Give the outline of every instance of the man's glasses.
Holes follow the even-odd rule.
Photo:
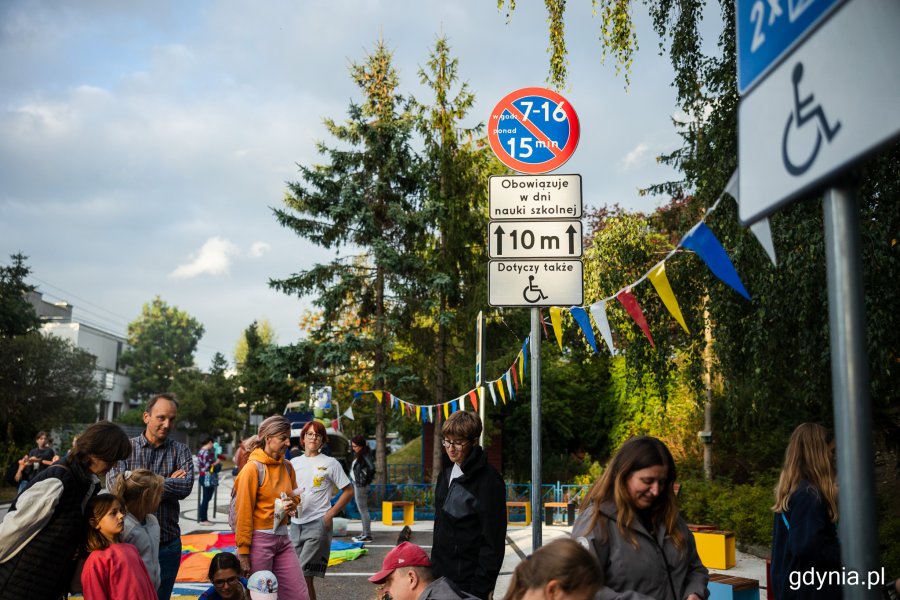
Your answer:
[[[455,450],[460,450],[467,446],[470,442],[468,441],[454,441],[443,439],[441,443],[444,448],[449,448],[452,446]]]
[[[239,583],[239,577],[235,576],[225,579],[212,580],[213,585],[217,588],[230,587],[235,585]]]

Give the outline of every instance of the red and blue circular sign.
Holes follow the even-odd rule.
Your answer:
[[[531,87],[514,91],[502,99],[492,111],[488,129],[488,136],[491,148],[500,161],[511,169],[524,173],[538,174],[548,172],[561,166],[572,156],[579,140],[580,128],[578,118],[572,106],[560,94],[544,88]]]

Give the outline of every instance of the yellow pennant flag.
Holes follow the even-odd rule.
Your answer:
[[[649,272],[648,277],[668,310],[679,324],[680,324],[686,333],[690,333],[682,315],[680,308],[669,283],[665,271],[665,263],[663,262]]]
[[[518,369],[519,379],[520,383],[524,384],[524,355],[521,349],[517,357],[518,365]]]
[[[449,408],[449,403],[445,403],[441,406],[443,406],[443,411],[445,421],[448,418],[449,414],[448,412]]]
[[[417,422],[420,422],[421,420],[421,406],[417,406],[416,409],[416,416]]]
[[[506,403],[506,398],[504,386],[501,379],[496,382],[497,383],[497,387],[499,391],[502,401],[505,406]]]
[[[378,402],[381,403],[382,401],[382,391],[373,391],[372,393],[374,394]]]
[[[561,351],[563,350],[562,343],[561,309],[558,307],[550,307],[549,310],[551,321],[557,341]]]

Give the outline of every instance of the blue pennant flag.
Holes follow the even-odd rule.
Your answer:
[[[696,227],[685,236],[681,243],[683,247],[694,251],[706,264],[715,276],[749,300],[750,296],[744,287],[730,259],[721,244],[710,229],[704,222],[700,222]]]
[[[584,308],[579,306],[574,306],[569,309],[571,314],[582,330],[585,337],[596,354],[598,351],[595,338],[590,321],[590,318]]]

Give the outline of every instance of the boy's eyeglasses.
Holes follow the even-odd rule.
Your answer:
[[[471,442],[467,441],[454,441],[443,439],[441,443],[444,448],[448,448],[452,447],[457,450],[461,450]]]

